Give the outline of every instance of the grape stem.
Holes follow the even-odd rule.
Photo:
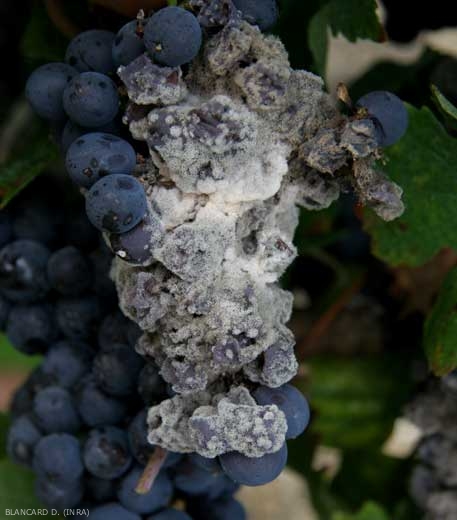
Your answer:
[[[135,489],[136,493],[141,494],[146,494],[150,491],[159,472],[165,460],[168,453],[165,449],[159,446],[156,446],[152,455],[151,455],[142,475],[139,480],[137,485]]]
[[[45,4],[47,12],[49,17],[53,23],[61,33],[71,39],[82,31],[74,24],[70,20],[67,16],[63,8],[61,0],[45,0]]]

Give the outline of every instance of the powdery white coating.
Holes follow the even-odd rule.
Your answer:
[[[146,54],[143,54],[127,66],[121,66],[118,70],[118,74],[127,88],[129,98],[134,102],[140,105],[147,105],[151,104],[166,105],[179,102],[186,94],[186,87],[182,79],[182,73],[179,68],[163,67],[153,64]]]
[[[217,383],[207,392],[201,392],[185,397],[178,395],[151,408],[149,412],[148,422],[152,428],[149,435],[149,441],[153,444],[161,443],[166,448],[178,447],[179,451],[188,452],[198,451],[203,456],[212,458],[229,451],[238,451],[248,456],[260,457],[264,454],[278,451],[283,444],[287,428],[287,422],[284,414],[276,405],[266,406],[259,406],[244,386],[233,387],[225,394],[219,393],[223,385]],[[166,436],[171,427],[174,431],[172,437]],[[198,401],[202,405],[193,410],[193,408]],[[178,437],[177,430],[182,433]]]
[[[261,456],[266,453],[272,453],[277,451],[281,448],[287,429],[287,424],[284,414],[276,405],[258,406],[252,398],[252,403],[244,404],[237,399],[233,403],[230,394],[218,402],[217,406],[203,406],[194,411],[189,423],[197,443],[197,451],[207,457],[214,457],[230,451],[237,451],[248,456]],[[239,390],[248,391],[239,386]]]
[[[199,57],[192,62],[186,76],[155,67],[144,55],[118,72],[132,101],[124,118],[134,138],[146,142],[151,155],[143,163],[141,177],[152,209],[162,222],[163,240],[152,248],[151,260],[138,267],[116,259],[113,271],[122,310],[144,330],[136,351],[153,359],[176,395],[149,409],[149,441],[176,452],[196,452],[209,458],[234,450],[253,458],[278,451],[284,443],[287,426],[282,412],[275,406],[264,407],[257,405],[248,390],[258,384],[276,388],[290,381],[297,372],[293,334],[286,326],[292,310],[292,295],[279,287],[278,280],[297,255],[292,241],[298,222],[298,205],[313,211],[327,207],[339,197],[340,190],[353,185],[360,196],[386,218],[399,210],[396,187],[384,178],[380,194],[370,167],[379,154],[374,139],[374,128],[370,121],[340,116],[323,88],[323,80],[308,72],[291,70],[285,49],[277,38],[263,35],[235,14],[224,19],[211,9],[224,0],[195,0],[198,15],[208,16],[207,23],[224,27],[206,42]]]

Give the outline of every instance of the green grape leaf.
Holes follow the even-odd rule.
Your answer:
[[[393,424],[409,398],[413,382],[406,375],[410,362],[409,357],[398,354],[382,355],[367,355],[352,357],[329,355],[314,356],[306,362],[306,372],[311,375],[305,380],[296,379],[295,383],[309,398],[313,412],[311,424],[306,434],[288,443],[290,464],[305,475],[313,493],[314,504],[323,520],[331,520],[334,511],[348,511],[358,509],[368,497],[392,509],[406,494],[406,482],[402,477],[408,470],[409,461],[394,459],[383,454],[381,448],[391,433]],[[341,455],[341,466],[333,479],[329,480],[320,472],[312,471],[311,464],[316,444],[336,448]]]
[[[383,30],[376,13],[377,5],[375,0],[331,0],[320,9],[312,18],[309,24],[308,35],[308,43],[315,61],[318,73],[323,76],[326,68],[328,47],[328,29],[334,35],[342,34],[350,41],[354,42],[358,39],[369,39],[377,41],[383,39]]]
[[[31,63],[34,67],[39,64],[56,61],[61,62],[63,59],[68,41],[65,37],[60,34],[52,23],[47,14],[44,2],[34,2],[30,17],[24,33],[21,45],[22,54],[27,61]]]
[[[431,87],[432,97],[433,100],[441,112],[455,124],[457,121],[457,108],[442,94],[436,86],[432,85]]]
[[[311,424],[312,431],[318,434],[323,444],[347,450],[381,445],[390,433],[393,422],[400,412],[410,388],[410,382],[401,375],[405,369],[407,361],[399,356],[366,356],[355,359],[335,356],[314,356],[309,363],[312,375],[308,393],[313,407],[316,411],[316,415]],[[389,374],[388,379],[384,374]]]
[[[0,365],[3,371],[12,370],[20,373],[25,372],[32,368],[36,367],[42,360],[42,356],[25,356],[12,346],[4,334],[0,333]]]
[[[375,503],[371,502],[366,502],[357,514],[353,514],[339,513],[335,513],[332,518],[332,520],[390,520],[385,510]]]
[[[425,323],[423,340],[424,348],[431,370],[438,376],[442,376],[457,368],[457,268],[454,268],[448,275],[442,287],[435,304]]]
[[[444,247],[450,247],[457,250],[457,236],[454,225],[457,221],[457,177],[455,169],[457,162],[457,141],[448,135],[444,128],[428,108],[416,109],[408,106],[410,120],[409,129],[404,137],[395,145],[386,149],[385,153],[388,163],[382,168],[388,173],[389,177],[404,189],[405,213],[398,219],[392,222],[385,222],[367,210],[364,215],[364,228],[373,236],[373,253],[388,264],[395,265],[420,266],[432,258]]]
[[[12,198],[16,195],[30,182],[39,174],[53,161],[58,157],[58,152],[57,147],[50,142],[46,135],[40,137],[34,142],[30,143],[24,152],[20,157],[15,157],[4,165],[0,165],[0,209],[4,208]]]

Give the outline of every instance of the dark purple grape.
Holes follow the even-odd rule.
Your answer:
[[[123,430],[112,426],[108,426],[90,432],[83,449],[83,459],[87,470],[94,476],[104,479],[115,479],[121,477],[128,469],[132,460],[129,450],[127,435]]]
[[[36,113],[43,118],[55,121],[61,120],[65,118],[65,113],[63,107],[63,92],[70,82],[78,73],[73,67],[63,63],[50,63],[37,68],[28,79],[26,84],[25,91],[27,99]]]
[[[115,67],[112,57],[112,47],[115,37],[114,33],[108,31],[94,29],[80,33],[72,40],[68,46],[65,57],[65,61],[80,72],[84,72],[93,71],[106,74],[114,71]]]
[[[92,377],[88,377],[83,380],[77,390],[75,398],[76,404],[80,415],[85,423],[91,427],[101,427],[107,425],[115,425],[121,422],[127,412],[127,404],[123,401],[107,395],[98,387]]]
[[[67,390],[58,386],[50,386],[37,393],[34,399],[33,413],[37,424],[45,433],[56,433],[60,432],[73,433],[77,433],[80,428],[81,424],[76,407],[70,394]]]
[[[61,331],[67,338],[75,340],[85,340],[93,336],[96,332],[98,323],[101,317],[101,312],[98,299],[93,296],[83,296],[81,297],[68,297],[59,299],[56,304],[56,317],[57,323]]]
[[[408,126],[409,118],[407,110],[403,102],[395,95],[386,91],[375,91],[365,95],[357,101],[356,106],[365,109],[374,122],[378,131],[377,136],[379,146],[384,147],[389,146],[397,142],[405,133]]]
[[[128,142],[121,138],[107,133],[94,132],[88,133],[75,140],[69,148],[66,157],[66,168],[71,178],[78,186],[82,187],[89,188],[101,178],[111,174],[131,174],[135,168],[136,162],[136,154],[134,149]]]
[[[88,475],[85,479],[86,483],[86,487],[88,492],[93,500],[98,503],[105,503],[116,499],[116,481],[108,479],[104,479],[96,477],[92,475]]]
[[[41,438],[36,446],[33,459],[33,468],[38,478],[55,482],[57,484],[68,484],[76,482],[83,474],[84,469],[81,454],[80,444],[77,438],[72,435],[65,433],[55,433]]]
[[[277,21],[279,15],[276,0],[232,0],[236,8],[240,10],[245,20],[254,25],[257,25],[263,31],[270,29]]]
[[[160,512],[152,515],[147,518],[147,520],[193,520],[186,512],[171,508],[168,508]]]
[[[93,373],[97,383],[106,393],[116,396],[127,396],[131,394],[135,391],[139,373],[144,363],[143,359],[130,346],[118,344],[99,353],[95,358],[93,365]]]
[[[140,516],[126,509],[118,503],[110,503],[90,510],[90,519],[93,520],[141,520]]]
[[[160,243],[163,236],[163,231],[161,223],[159,219],[150,213],[137,225],[129,231],[121,234],[109,234],[108,238],[112,251],[120,258],[126,262],[140,265],[152,260],[152,256],[153,252]]]
[[[302,434],[308,425],[310,417],[310,411],[308,403],[302,393],[291,385],[287,384],[277,388],[272,388],[261,386],[254,391],[253,396],[259,405],[268,405],[275,404],[285,414],[288,427],[286,439],[291,439],[295,438]]]
[[[117,492],[118,499],[123,506],[129,510],[141,514],[147,514],[156,512],[166,507],[171,499],[173,492],[173,488],[170,480],[164,472],[159,473],[151,489],[146,494],[138,494],[135,489],[142,474],[143,468],[139,466],[133,468],[121,481]]]
[[[196,453],[189,455],[190,462],[196,466],[201,468],[213,474],[222,474],[222,469],[218,458],[210,458],[204,457]]]
[[[52,479],[38,478],[35,482],[35,495],[49,508],[55,509],[58,511],[73,508],[79,504],[83,497],[84,487],[82,479],[79,479],[72,482],[64,482],[66,483],[57,482]]]
[[[126,175],[114,174],[101,179],[92,186],[87,195],[86,200],[86,211],[89,219],[94,226],[101,231],[106,231],[114,233],[124,233],[135,227],[145,216],[148,210],[146,196],[143,186],[136,178]]]
[[[41,369],[43,373],[48,375],[55,384],[68,389],[72,388],[84,375],[90,371],[91,365],[91,347],[85,343],[66,341],[62,341],[55,344],[51,345],[41,365]]]
[[[285,443],[280,450],[274,453],[268,454],[258,458],[251,458],[243,455],[237,452],[231,452],[220,456],[219,459],[222,467],[227,476],[239,484],[250,486],[257,486],[266,484],[277,478],[285,466],[287,461],[287,446]]]
[[[48,249],[40,243],[29,240],[17,240],[5,246],[0,252],[0,290],[9,300],[19,303],[28,303],[39,299],[45,295],[49,289],[49,284],[46,274],[46,268],[50,253]]]
[[[13,421],[8,431],[6,448],[9,457],[16,463],[27,466],[31,466],[35,447],[42,435],[40,430],[33,421],[30,415],[21,415]]]
[[[115,312],[108,315],[103,319],[98,331],[98,343],[101,350],[108,350],[117,344],[128,344],[128,325],[130,322],[118,309]]]
[[[111,121],[107,124],[100,127],[90,128],[85,128],[78,125],[69,119],[65,125],[61,133],[60,140],[60,146],[63,154],[66,154],[69,148],[74,141],[86,134],[93,132],[100,132],[118,136],[121,132],[121,128],[116,120]]]
[[[119,109],[119,99],[116,86],[110,78],[102,74],[95,72],[84,72],[73,79],[65,89],[63,97],[64,108],[67,114],[72,121],[81,126],[91,128],[99,127],[107,124],[115,118]]]
[[[159,369],[152,361],[148,361],[139,374],[138,383],[138,392],[146,405],[149,406],[156,404],[165,398],[167,394],[166,389],[166,384],[162,377],[160,376]]]
[[[180,462],[176,467],[174,478],[174,486],[180,491],[191,496],[204,495],[208,490],[217,480],[222,475],[221,472],[215,473],[209,471],[194,463],[188,456]]]
[[[117,34],[114,40],[112,51],[113,62],[118,66],[123,65],[128,65],[138,57],[145,52],[145,47],[141,31],[138,31],[139,21],[133,20],[124,25]]]
[[[16,390],[11,401],[10,408],[10,413],[13,418],[17,418],[32,411],[33,403],[33,399],[34,395],[30,386],[27,382]]]
[[[6,330],[6,334],[9,340],[16,349],[25,354],[32,355],[44,352],[48,347],[57,338],[57,332],[55,322],[50,307],[42,304],[30,304],[26,305],[16,305],[9,313]]]
[[[241,503],[232,497],[224,497],[224,498],[204,503],[205,517],[208,520],[246,520],[247,518],[246,512]]]
[[[72,246],[67,246],[53,253],[48,260],[47,269],[47,275],[51,286],[60,293],[65,296],[77,296],[86,291],[92,285],[92,275],[91,266],[87,259],[79,250]]]
[[[162,9],[157,12],[150,18],[145,27],[144,32],[144,43],[148,51],[157,63],[172,67],[180,66],[193,60],[197,55],[200,49],[202,42],[202,31],[197,19],[191,12],[179,7],[170,6]]]
[[[147,411],[142,409],[131,422],[128,428],[128,438],[131,452],[139,464],[145,466],[153,453],[155,448],[154,445],[150,444],[148,440]]]

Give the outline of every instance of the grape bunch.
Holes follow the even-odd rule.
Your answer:
[[[157,450],[147,440],[147,408],[168,397],[170,391],[153,361],[138,355],[133,349],[141,330],[119,312],[114,284],[108,277],[112,254],[100,240],[85,217],[83,208],[51,205],[45,194],[56,187],[55,179],[39,179],[5,211],[0,212],[0,326],[16,349],[27,355],[42,354],[44,359],[15,394],[11,406],[12,421],[7,438],[7,451],[13,461],[31,468],[36,476],[36,494],[47,507],[62,510],[69,508],[90,508],[90,518],[177,520],[205,518],[243,520],[245,515],[242,507],[232,496],[239,486],[228,478],[217,461],[197,456],[168,452],[153,486],[147,493],[137,494],[135,489],[147,465]],[[171,507],[177,499],[186,502],[189,514]]]
[[[424,390],[409,404],[406,410],[406,416],[420,428],[422,435],[421,440],[415,454],[416,462],[410,480],[410,493],[416,503],[424,512],[424,519],[429,520],[450,520],[456,518],[457,512],[457,431],[456,427],[457,421],[457,373],[454,372],[440,379],[431,379]]]
[[[372,93],[361,99],[349,116],[343,116],[323,89],[323,81],[309,72],[291,69],[285,48],[276,37],[262,33],[276,23],[278,11],[275,0],[191,0],[183,7],[167,7],[145,18],[143,12],[115,33],[93,30],[82,33],[69,44],[64,63],[45,65],[30,76],[26,94],[38,114],[49,119],[58,132],[68,174],[85,197],[87,216],[115,254],[111,275],[116,285],[121,311],[143,331],[135,347],[137,352],[155,364],[169,391],[165,398],[147,407],[148,442],[174,453],[185,453],[211,471],[244,485],[262,485],[277,477],[287,461],[286,440],[301,435],[309,422],[308,402],[290,383],[297,370],[293,334],[286,326],[292,310],[292,295],[280,288],[279,279],[297,255],[292,241],[298,221],[298,205],[310,211],[326,208],[351,186],[360,199],[387,221],[403,213],[402,190],[374,167],[382,148],[398,140],[407,128],[407,113],[401,101],[388,93]],[[126,392],[118,364],[97,361],[94,366],[96,374],[101,366],[113,374],[102,378],[107,392]]]

